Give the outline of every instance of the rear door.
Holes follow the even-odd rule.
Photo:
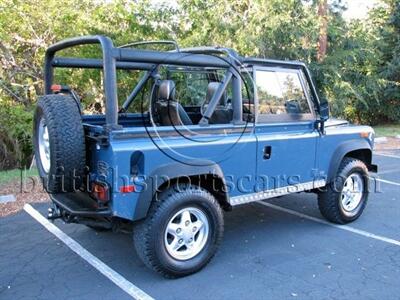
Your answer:
[[[316,142],[319,134],[315,127],[315,113],[305,79],[302,70],[276,67],[257,67],[254,72],[256,87],[256,105],[258,114],[256,116],[257,158],[257,174],[259,185],[259,190],[275,190],[283,187],[292,186],[296,189],[309,189],[310,183],[312,187],[316,169]]]

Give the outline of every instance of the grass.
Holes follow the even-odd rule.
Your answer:
[[[5,184],[6,184],[15,180],[18,180],[21,176],[21,175],[26,178],[27,177],[33,176],[37,176],[38,174],[37,169],[35,168],[30,169],[32,170],[14,169],[15,170],[0,171],[0,185]]]
[[[377,137],[381,137],[385,136],[386,137],[391,137],[395,136],[400,135],[400,124],[391,124],[389,125],[381,125],[375,126],[373,127],[375,131]]]

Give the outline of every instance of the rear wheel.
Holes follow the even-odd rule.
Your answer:
[[[342,224],[348,223],[353,221],[360,217],[367,203],[369,187],[368,174],[368,170],[364,162],[357,159],[345,157],[340,166],[337,174],[333,181],[327,186],[325,191],[320,193],[318,197],[318,203],[321,214],[330,221],[335,223]]]
[[[44,187],[49,192],[53,193],[73,191],[81,186],[85,165],[85,137],[79,109],[77,102],[70,96],[60,94],[43,96],[38,101],[34,117],[34,140],[33,138],[36,162],[40,176],[43,180]]]
[[[207,190],[191,185],[180,185],[176,188],[171,188],[161,193],[159,200],[154,202],[146,219],[134,227],[133,236],[135,247],[139,256],[146,265],[167,277],[179,277],[191,274],[198,271],[206,265],[215,254],[223,235],[223,216],[221,208],[215,198]]]

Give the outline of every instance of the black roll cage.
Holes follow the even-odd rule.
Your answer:
[[[77,37],[64,40],[50,46],[47,50],[45,56],[44,78],[45,94],[50,94],[54,75],[54,68],[90,68],[103,70],[103,83],[106,102],[106,129],[111,130],[121,128],[118,124],[118,113],[125,111],[150,77],[151,79],[158,65],[162,64],[179,66],[221,68],[226,69],[225,75],[218,89],[213,96],[199,124],[206,126],[228,84],[232,81],[233,97],[232,101],[233,111],[233,124],[242,124],[242,101],[241,88],[242,80],[240,72],[242,68],[257,65],[268,66],[268,65],[302,69],[309,84],[316,108],[320,110],[320,102],[308,69],[303,62],[240,57],[233,49],[217,47],[200,47],[180,49],[175,41],[159,41],[163,44],[174,44],[175,50],[171,51],[157,51],[132,48],[140,45],[153,44],[158,42],[137,42],[128,44],[121,47],[114,47],[113,42],[106,36],[97,35]],[[117,83],[116,69],[131,70],[142,70],[146,71],[124,103],[120,111],[118,110]],[[76,46],[88,44],[100,44],[102,52],[102,59],[59,57],[54,56],[58,51]]]

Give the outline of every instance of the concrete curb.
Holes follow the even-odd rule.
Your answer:
[[[387,142],[388,138],[387,140],[387,137],[379,137],[374,139],[375,143],[380,144],[378,143],[383,143]]]
[[[11,194],[7,195],[0,196],[0,204],[8,203],[11,202],[15,202],[16,200],[16,199],[15,195]]]

